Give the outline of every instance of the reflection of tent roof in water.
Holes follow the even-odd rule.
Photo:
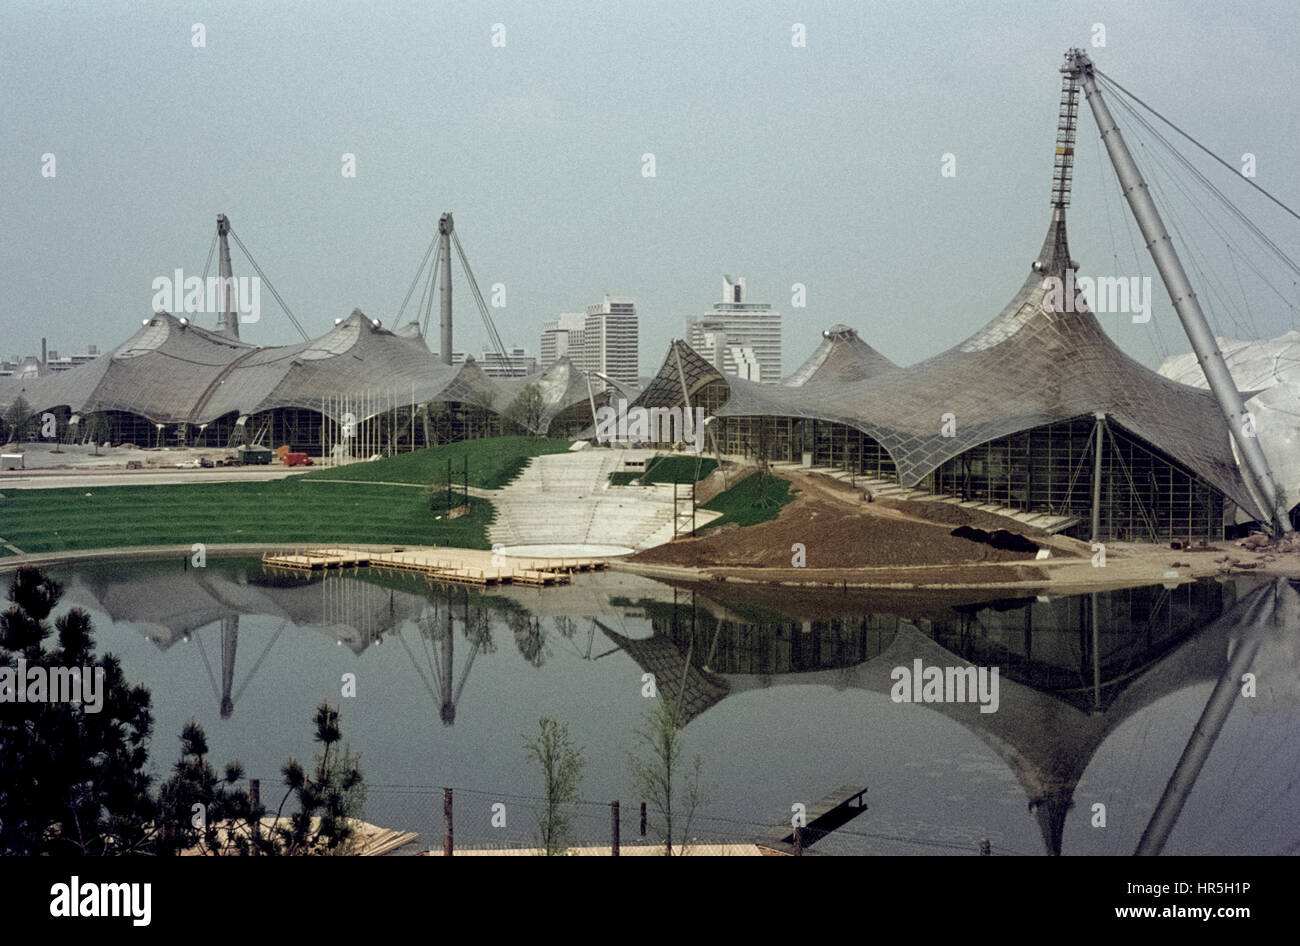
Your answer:
[[[102,610],[115,621],[128,621],[162,649],[225,617],[262,615],[321,631],[332,639],[343,641],[358,654],[377,636],[416,616],[425,602],[422,597],[336,574],[311,579],[297,575],[264,576],[258,571],[236,574],[224,568],[214,567],[171,572],[149,570],[130,577],[118,574],[76,579],[68,588],[68,601]]]
[[[178,640],[193,640],[219,702],[223,718],[232,715],[234,707],[287,625],[313,628],[360,654],[369,644],[420,612],[424,599],[342,575],[327,575],[312,581],[297,575],[268,579],[259,574],[251,577],[215,567],[176,572],[147,572],[134,577],[76,579],[68,588],[68,603],[105,611],[115,623],[127,620],[161,649],[167,650]],[[242,615],[270,617],[281,621],[238,687],[234,686],[240,622]],[[220,623],[220,684],[219,688],[200,630]]]
[[[768,664],[759,672],[728,672],[751,658],[706,644],[727,623],[723,637],[762,638],[763,625],[711,619],[719,607],[699,602],[696,621],[680,620],[676,635],[666,630],[662,615],[655,621],[656,633],[650,639],[632,640],[601,628],[658,682],[686,680],[687,723],[727,695],[783,684],[850,687],[890,696],[896,667],[911,668],[918,657],[926,667],[1002,666],[998,711],[984,714],[977,702],[924,704],[976,735],[1006,762],[1030,800],[1048,851],[1059,855],[1065,819],[1078,781],[1107,737],[1138,711],[1179,690],[1219,679],[1227,666],[1228,644],[1255,593],[1234,604],[1222,585],[1204,583],[1179,587],[1188,600],[1176,604],[1163,588],[1114,592],[1114,605],[1099,612],[1116,620],[1126,611],[1141,618],[1150,634],[1140,634],[1132,617],[1128,627],[1100,627],[1087,615],[1066,633],[1077,633],[1084,648],[1073,686],[1049,652],[1015,666],[988,654],[993,628],[948,632],[936,622],[929,635],[907,620],[895,618],[897,633],[876,635],[861,652],[866,659],[850,665],[805,669],[817,656],[786,653],[787,667]],[[1054,605],[1068,621],[1071,610],[1102,594],[1035,603],[1040,651],[1051,651],[1050,619]],[[1025,610],[984,611],[985,619],[1002,634],[1025,618]],[[709,674],[699,667],[722,652],[724,668]],[[793,621],[781,640],[797,641],[803,630]],[[844,633],[851,640],[862,631],[845,618]],[[879,625],[880,617],[855,619]],[[1040,688],[1054,679],[1061,681],[1049,690]],[[970,616],[956,615],[954,626]],[[936,642],[937,635],[953,650]]]
[[[618,633],[598,621],[597,625],[614,644],[624,651],[646,672],[653,674],[658,698],[676,700],[683,726],[726,697],[731,690],[727,683],[697,666],[684,655],[670,639],[660,635],[639,639],[632,639]]]

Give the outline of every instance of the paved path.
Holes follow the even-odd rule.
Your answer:
[[[261,482],[281,479],[310,471],[309,468],[287,468],[280,466],[271,467],[206,469],[120,471],[112,472],[51,471],[35,474],[31,471],[6,471],[0,474],[0,490],[74,488],[85,488],[115,486],[169,485],[222,482]]]

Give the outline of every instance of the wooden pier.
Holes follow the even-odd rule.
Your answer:
[[[801,849],[805,850],[838,828],[864,813],[867,809],[865,797],[868,788],[850,784],[837,787],[808,807],[805,813],[805,825],[802,830]],[[762,847],[780,854],[802,853],[796,847],[795,835],[791,827],[782,826],[772,830],[767,836],[757,842]]]
[[[544,586],[569,583],[573,573],[606,568],[606,559],[592,557],[559,559],[507,556],[489,551],[446,547],[408,548],[379,551],[337,547],[324,547],[263,554],[262,561],[266,566],[302,571],[368,567],[416,573],[435,581],[487,586],[505,584]]]

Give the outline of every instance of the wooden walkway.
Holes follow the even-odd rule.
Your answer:
[[[399,549],[380,551],[334,547],[325,547],[264,554],[262,558],[264,565],[300,571],[311,571],[339,568],[368,567],[421,574],[431,580],[485,586],[505,584],[542,586],[568,584],[573,573],[606,568],[606,559],[589,557],[556,559],[508,556],[489,551],[442,547]]]
[[[802,845],[805,850],[838,828],[864,813],[867,809],[865,798],[868,788],[849,784],[833,789],[806,809]],[[792,828],[784,826],[772,829],[758,844],[775,852],[786,854],[794,852],[794,834]]]

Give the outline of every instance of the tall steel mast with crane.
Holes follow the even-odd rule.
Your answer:
[[[1245,468],[1246,479],[1276,535],[1293,532],[1283,491],[1276,485],[1245,406],[1145,182],[1096,84],[1096,69],[1085,51],[1071,48],[1060,71],[1074,78],[1083,88],[1125,196],[1211,389],[1223,412]]]

